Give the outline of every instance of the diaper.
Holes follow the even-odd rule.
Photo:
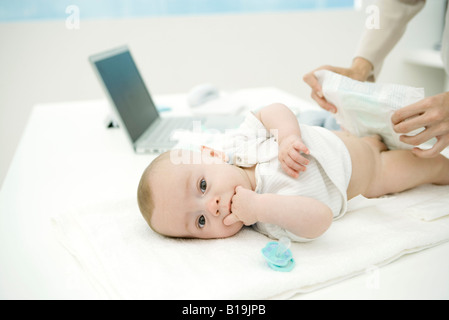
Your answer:
[[[314,73],[322,87],[324,96],[328,101],[336,106],[338,110],[335,117],[339,125],[344,129],[356,136],[361,137],[379,134],[389,149],[413,149],[412,145],[406,144],[400,141],[399,136],[393,129],[393,125],[391,121],[391,117],[395,111],[401,108],[414,103],[424,98],[424,89],[392,84],[380,84],[357,81],[341,75],[325,70],[319,70]],[[415,135],[424,130],[424,128],[420,128],[409,133],[407,135]],[[420,147],[426,148],[430,147],[428,141],[425,145]]]

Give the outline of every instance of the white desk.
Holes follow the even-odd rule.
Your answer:
[[[56,241],[51,229],[51,216],[72,206],[81,206],[104,202],[117,197],[134,196],[141,173],[154,156],[134,154],[130,144],[122,129],[106,129],[103,122],[109,111],[106,101],[86,101],[56,104],[44,104],[35,106],[0,193],[0,299],[83,299],[98,298],[97,294],[72,256]],[[376,271],[377,282],[373,285],[366,285],[372,274],[363,275],[306,295],[296,295],[299,299],[317,298],[449,298],[449,243],[401,259]],[[262,95],[259,90],[248,90],[245,95],[255,105],[277,101],[296,106],[302,105],[303,101],[275,89],[265,89]],[[179,101],[185,96],[175,95],[158,98],[155,102],[165,105]]]

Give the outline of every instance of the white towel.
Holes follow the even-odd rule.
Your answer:
[[[449,187],[436,187],[432,185],[423,185],[408,191],[407,193],[401,194],[401,201],[394,201],[385,203],[380,205],[379,209],[385,212],[403,212],[418,219],[429,221],[435,220],[449,214]],[[395,195],[390,197],[395,198]]]
[[[287,273],[273,271],[266,264],[260,251],[270,239],[249,228],[245,228],[234,237],[216,240],[186,240],[165,238],[152,232],[140,215],[135,199],[126,199],[79,208],[62,213],[53,219],[57,237],[77,260],[98,292],[100,298],[151,299],[246,299],[287,298],[297,293],[311,291],[365,272],[369,267],[385,265],[404,255],[437,245],[449,239],[449,216],[423,222],[424,211],[419,219],[408,214],[405,200],[413,196],[415,203],[420,199],[430,204],[436,196],[441,202],[437,205],[449,215],[449,197],[438,197],[442,194],[449,195],[449,186],[426,186],[417,191],[413,190],[382,199],[369,200],[358,197],[349,203],[349,211],[342,219],[335,221],[327,232],[317,240],[307,243],[292,243],[291,248],[296,265],[292,271]],[[399,210],[382,210],[382,206]]]

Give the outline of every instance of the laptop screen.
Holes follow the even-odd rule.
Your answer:
[[[158,113],[134,61],[129,51],[125,50],[113,55],[98,59],[92,59],[115,106],[131,138],[133,143],[145,132],[153,121],[158,118]]]

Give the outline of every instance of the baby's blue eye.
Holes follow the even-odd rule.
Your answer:
[[[201,179],[200,184],[199,182],[199,187],[202,193],[206,193],[205,192],[207,188],[207,184],[205,180],[206,179]]]
[[[199,228],[203,228],[205,226],[206,222],[204,215],[201,215],[198,220],[198,226]]]

